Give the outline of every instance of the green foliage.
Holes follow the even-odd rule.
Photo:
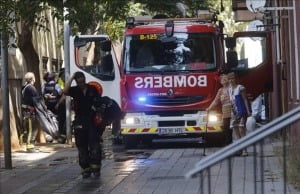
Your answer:
[[[136,0],[133,2],[142,4],[144,8],[144,14],[149,15],[164,14],[170,17],[172,17],[178,15],[179,13],[178,9],[176,7],[176,3],[181,1],[177,0],[169,0],[159,1],[159,2],[156,0]]]
[[[106,33],[110,36],[111,40],[115,41],[122,42],[123,38],[123,33],[125,25],[126,18],[130,17],[131,16],[136,16],[141,15],[144,11],[142,4],[130,2],[126,5],[131,8],[120,18],[121,19],[116,20],[112,17],[107,19],[103,24],[105,33]]]
[[[104,29],[103,25],[107,20],[110,24],[114,21],[118,22],[125,19],[125,16],[129,9],[127,1],[123,0],[112,0],[108,1],[100,0],[87,0],[83,1],[79,0],[70,0],[65,3],[65,7],[67,8],[68,13],[65,19],[69,20],[73,35],[79,33],[84,34],[94,34],[103,33]]]
[[[56,17],[62,23],[65,19],[69,21],[72,34],[95,34],[106,33],[110,36],[112,40],[121,41],[123,34],[126,18],[130,16],[145,15],[165,14],[171,17],[179,17],[181,14],[175,4],[180,2],[185,4],[188,6],[187,15],[191,17],[195,16],[197,10],[202,9],[221,10],[221,0],[166,0],[162,1],[152,0],[134,0],[130,1],[126,0],[66,0],[64,2],[60,0],[8,0],[4,1],[1,1],[0,8],[0,30],[10,30],[11,24],[16,21],[20,21],[21,18],[24,21],[33,21],[33,25],[37,26],[39,30],[48,31],[45,27],[48,19],[38,14],[43,10],[47,9],[51,6],[57,8],[52,12],[54,17]],[[231,0],[223,0],[224,7],[227,8],[218,17],[223,20],[225,27],[225,32],[231,34],[235,31],[245,28],[245,25],[234,22],[231,7]],[[64,19],[63,12],[64,6],[68,12]],[[9,13],[15,13],[15,18],[8,17]]]
[[[8,0],[4,1],[1,1],[0,8],[0,31],[5,31],[9,32],[11,36],[13,36],[15,32],[20,33],[22,29],[15,29],[14,27],[16,22],[21,22],[21,20],[23,24],[21,28],[28,27],[26,28],[31,28],[31,30],[34,25],[40,30],[47,30],[45,27],[47,22],[48,22],[47,18],[44,17],[39,15],[39,13],[46,9],[49,9],[48,4],[47,6],[46,0],[34,0],[36,1],[28,0]]]
[[[222,20],[225,26],[224,31],[224,33],[231,35],[233,35],[234,32],[241,31],[245,31],[246,25],[248,23],[240,22],[235,22],[234,19],[234,15],[232,11],[232,0],[223,0],[223,7],[224,9],[221,13],[221,0],[217,0],[217,4],[215,0],[207,0],[208,6],[213,10],[219,10],[220,14],[218,15],[218,19]]]
[[[11,25],[14,21],[14,18],[10,16],[14,15],[13,14],[15,5],[14,1],[10,0],[6,0],[8,1],[1,1],[0,6],[0,32],[13,33],[13,31],[11,27]]]
[[[186,0],[185,2],[187,6],[188,6],[190,11],[192,15],[192,16],[196,16],[195,15],[198,9],[199,10],[205,10],[209,9],[210,6],[217,3],[216,2],[215,0],[213,4],[212,2],[205,0]]]
[[[46,1],[49,6],[56,9],[53,10],[52,8],[52,16],[53,18],[57,18],[59,21],[63,21],[64,17],[63,19],[63,9],[64,11],[63,1],[59,0],[48,0]]]
[[[159,2],[155,0],[143,0],[125,1],[127,2],[124,8],[120,10],[120,12],[116,12],[114,6],[120,6],[120,1],[119,0],[110,2],[110,6],[112,7],[113,13],[107,12],[106,11],[106,15],[111,15],[103,19],[104,27],[104,31],[110,36],[112,40],[117,40],[121,41],[122,39],[125,23],[126,18],[130,16],[149,15],[153,16],[157,14],[164,14],[170,17],[178,17],[182,15],[176,6],[176,3],[182,2],[188,4],[190,12],[189,15],[192,16],[198,8],[204,8],[208,6],[205,0],[190,0],[186,1],[176,0],[165,0]],[[116,13],[117,13],[118,17],[114,16]],[[117,4],[113,3],[117,2]],[[123,3],[125,2],[121,1]]]
[[[143,4],[144,5],[145,13],[149,15],[164,14],[170,17],[178,17],[182,16],[176,5],[178,3],[183,3],[188,6],[187,15],[190,17],[194,17],[198,9],[206,9],[211,4],[206,0],[166,0],[158,2],[157,0],[135,0],[134,2]]]

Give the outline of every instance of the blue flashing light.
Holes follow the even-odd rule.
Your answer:
[[[146,97],[142,96],[143,97],[138,97],[138,101],[141,102],[146,102],[147,98],[146,100]]]

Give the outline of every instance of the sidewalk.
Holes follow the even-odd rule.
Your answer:
[[[128,160],[117,160],[107,159],[103,160],[101,175],[100,179],[92,179],[82,180],[80,173],[80,169],[78,165],[76,148],[59,144],[49,144],[40,147],[43,152],[39,153],[27,153],[17,152],[13,153],[13,165],[14,169],[10,170],[3,169],[4,164],[3,153],[1,153],[0,186],[0,193],[7,194],[19,194],[23,193],[34,194],[45,194],[49,193],[60,194],[64,193],[77,194],[89,193],[118,194],[122,193],[131,194],[139,193],[144,194],[152,193],[159,194],[185,194],[200,193],[200,182],[199,178],[185,179],[184,176],[203,156],[203,148],[157,149],[147,158],[143,157],[132,158]],[[250,149],[248,157],[233,157],[232,161],[233,171],[233,193],[241,194],[244,193],[254,193],[253,186],[253,158]],[[264,172],[265,192],[267,194],[283,193],[283,179],[281,175],[281,169],[278,158],[274,155],[272,144],[268,144],[265,148]],[[227,193],[227,163],[225,161],[211,168],[211,193],[216,194],[222,194]],[[295,190],[292,186],[288,186],[288,194],[296,194],[300,192]],[[206,148],[206,156],[212,153],[220,148]],[[205,174],[204,186],[208,184],[206,175]],[[204,187],[204,194],[209,192]]]

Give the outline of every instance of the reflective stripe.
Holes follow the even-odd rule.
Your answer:
[[[26,147],[26,149],[31,149],[35,147],[33,144],[27,144]]]
[[[207,132],[217,132],[222,130],[222,126],[208,126],[206,132],[206,127],[204,124],[203,126],[193,127],[185,127],[185,132],[190,133],[197,133],[202,132],[200,133]],[[158,128],[123,128],[122,130],[121,128],[121,133],[142,133],[140,134],[147,133],[158,133]]]
[[[154,133],[158,131],[158,128],[126,128],[122,129],[122,132],[127,133],[148,133],[148,132],[150,133]]]
[[[93,169],[100,169],[101,165],[95,164],[90,164],[90,168]]]
[[[186,127],[186,131],[191,132],[204,131],[205,130],[205,126],[201,126],[199,127]]]
[[[90,172],[91,169],[89,168],[84,168],[86,169],[82,169],[82,173],[85,172]]]
[[[22,104],[21,106],[22,108],[26,108],[30,109],[31,108],[35,108],[33,106],[29,106],[29,105]]]

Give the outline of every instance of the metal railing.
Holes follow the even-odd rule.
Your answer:
[[[232,171],[232,157],[237,153],[252,146],[253,146],[253,188],[252,189],[253,193],[265,193],[265,189],[264,172],[265,174],[264,163],[264,147],[265,145],[264,140],[279,132],[283,131],[286,132],[285,126],[286,127],[300,120],[300,107],[298,107],[285,114],[254,131],[248,134],[244,137],[227,146],[208,156],[199,161],[195,166],[195,168],[186,173],[185,178],[193,178],[199,176],[200,180],[200,193],[212,193],[211,168],[217,164],[227,160],[228,167],[227,174],[227,179],[226,181],[228,185],[227,187],[228,191],[223,192],[230,194],[233,192]],[[282,184],[283,191],[279,192],[286,194],[287,192],[287,178],[286,165],[287,161],[286,156],[286,133],[283,133],[279,136],[282,136],[282,152],[280,153],[282,157],[283,179],[283,186]],[[206,180],[207,184],[208,185],[204,185],[204,180]]]

